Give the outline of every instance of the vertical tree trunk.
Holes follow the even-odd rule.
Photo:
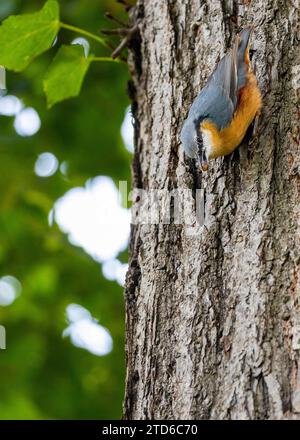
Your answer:
[[[135,120],[136,149],[133,167],[134,186],[146,189],[205,188],[205,225],[196,235],[189,235],[185,224],[138,224],[132,227],[131,258],[126,290],[127,344],[127,373],[124,418],[131,419],[260,419],[300,418],[300,302],[299,253],[300,231],[299,217],[300,185],[299,127],[300,111],[300,22],[298,0],[211,0],[138,0],[135,12],[140,21],[140,36],[133,42],[129,56],[132,79],[131,87]],[[255,52],[252,60],[263,96],[263,106],[258,125],[258,134],[229,157],[211,162],[209,171],[203,174],[184,157],[179,138],[181,127],[191,104],[219,59],[230,46],[238,30],[248,24],[256,25],[250,42]]]

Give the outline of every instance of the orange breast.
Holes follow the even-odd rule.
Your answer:
[[[247,85],[240,90],[238,105],[231,122],[227,127],[220,131],[217,128],[211,121],[204,121],[201,125],[201,129],[204,130],[210,134],[211,146],[208,159],[212,159],[221,156],[229,155],[241,142],[244,137],[249,126],[257,113],[261,107],[261,95],[257,85],[255,77],[253,73],[249,71]]]

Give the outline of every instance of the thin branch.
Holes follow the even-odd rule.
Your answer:
[[[64,23],[60,22],[60,27],[77,33],[85,36],[89,38],[93,39],[101,44],[106,47],[107,47],[107,44],[105,40],[97,35],[80,28]]]
[[[126,35],[125,37],[111,55],[113,59],[117,58],[125,47],[127,47],[129,43],[132,39],[135,34],[137,33],[138,29],[138,23],[131,28],[130,29],[126,29]]]
[[[109,62],[120,63],[121,61],[122,60],[116,59],[114,59],[110,57],[103,57],[92,56],[88,57],[88,59],[93,62]]]
[[[124,27],[125,29],[127,26],[127,24],[115,17],[110,13],[108,12],[106,12],[105,15],[106,18]]]
[[[125,36],[127,35],[129,30],[126,28],[117,28],[113,29],[101,29],[101,33],[103,33],[105,35],[114,35]]]

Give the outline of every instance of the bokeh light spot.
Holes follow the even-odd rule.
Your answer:
[[[22,287],[20,282],[14,277],[10,275],[7,275],[0,278],[0,306],[8,306],[12,304],[20,293],[21,293]]]
[[[60,166],[60,172],[65,176],[67,175],[68,171],[68,163],[67,161],[63,161]]]
[[[9,116],[13,116],[17,114],[22,110],[23,106],[23,105],[20,99],[13,95],[8,95],[6,96],[1,98],[0,101],[0,114],[2,115]]]
[[[41,121],[38,114],[36,110],[30,107],[29,107],[22,110],[16,115],[14,123],[14,127],[16,131],[19,135],[24,137],[31,136],[37,133],[41,126]]]
[[[41,177],[47,177],[51,176],[57,171],[59,163],[58,160],[55,155],[49,152],[46,152],[39,155],[35,163],[34,170],[37,175]]]

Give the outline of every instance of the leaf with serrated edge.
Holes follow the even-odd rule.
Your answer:
[[[79,45],[74,45],[70,46],[62,45],[58,51],[46,75],[44,82],[44,90],[46,94],[48,107],[52,107],[56,103],[65,99],[76,96],[80,93],[81,87],[86,73],[89,67],[91,60],[85,56],[83,47]]]
[[[4,21],[0,27],[0,64],[10,70],[21,71],[36,57],[50,48],[60,28],[59,13],[59,6],[57,0],[48,0],[40,11],[32,14],[27,14],[15,16],[11,16]]]

